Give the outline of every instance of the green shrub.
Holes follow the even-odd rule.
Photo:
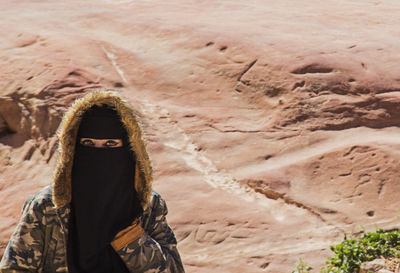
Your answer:
[[[343,241],[339,244],[330,246],[331,249],[335,254],[327,259],[326,266],[319,271],[322,273],[359,273],[360,265],[364,262],[373,260],[379,258],[400,258],[400,233],[398,230],[390,231],[385,231],[379,229],[374,232],[370,232],[366,233],[362,232],[360,236],[351,235],[349,239],[345,236]],[[299,258],[296,268],[292,273],[302,273],[311,272],[312,268],[306,262]]]
[[[327,266],[320,270],[325,273],[353,273],[358,272],[361,264],[366,261],[370,261],[382,257],[400,257],[400,232],[396,230],[384,232],[381,228],[374,232],[363,233],[360,237],[353,237],[349,239],[345,236],[344,241],[338,245],[329,247],[335,254],[327,259]]]
[[[306,263],[303,259],[300,258],[298,262],[297,261],[296,269],[291,272],[292,273],[304,273],[311,272],[311,271],[313,268]]]

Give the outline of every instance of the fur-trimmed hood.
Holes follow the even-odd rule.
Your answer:
[[[52,195],[54,204],[59,208],[71,203],[71,172],[73,163],[76,139],[82,115],[94,105],[108,105],[117,111],[128,134],[131,150],[136,154],[136,166],[131,166],[136,169],[135,181],[132,181],[132,186],[135,186],[137,192],[143,209],[146,209],[150,201],[152,186],[152,172],[150,160],[146,150],[141,127],[134,110],[130,106],[127,101],[114,91],[106,90],[96,90],[75,101],[65,113],[58,130],[57,134],[59,141],[59,152],[60,154],[53,180],[52,189]]]

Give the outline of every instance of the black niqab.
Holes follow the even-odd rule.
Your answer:
[[[68,249],[68,267],[70,272],[93,273],[129,272],[124,263],[111,246],[110,243],[118,232],[128,226],[143,212],[134,187],[135,167],[135,158],[133,153],[130,149],[127,134],[116,111],[106,106],[94,106],[83,115],[80,125],[77,138],[71,179],[72,189],[71,214],[69,224]],[[101,139],[123,139],[123,147],[111,148],[98,148],[79,145],[79,139],[83,137]]]

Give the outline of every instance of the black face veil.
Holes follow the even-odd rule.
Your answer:
[[[68,267],[70,272],[94,272],[98,273],[123,272],[128,272],[123,262],[110,244],[116,234],[129,225],[143,212],[134,187],[135,169],[135,157],[130,147],[126,131],[116,111],[106,106],[94,106],[83,115],[78,132],[71,178],[72,191],[71,212],[69,223],[68,250]],[[113,148],[99,148],[84,146],[78,143],[81,137],[100,139],[122,139],[124,146]]]

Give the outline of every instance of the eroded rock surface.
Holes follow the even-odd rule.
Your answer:
[[[342,240],[343,232],[398,227],[398,167],[400,159],[400,69],[399,20],[400,4],[395,1],[218,1],[187,2],[183,1],[88,1],[73,0],[56,2],[40,1],[5,1],[1,10],[0,50],[0,200],[4,200],[0,207],[0,256],[16,224],[24,199],[51,181],[52,169],[57,159],[55,131],[63,113],[73,100],[96,87],[115,88],[130,100],[141,115],[155,171],[155,189],[165,197],[169,206],[169,220],[177,235],[180,250],[187,272],[289,272],[301,257],[315,268],[322,266],[330,253],[329,245]]]

